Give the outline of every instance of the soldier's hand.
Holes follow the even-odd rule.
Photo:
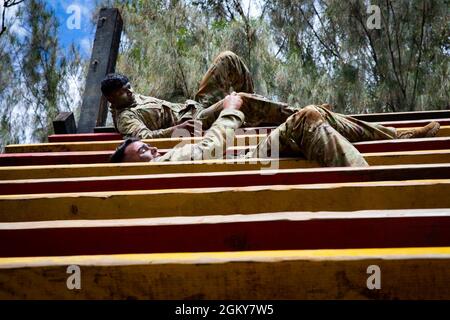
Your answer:
[[[243,103],[243,101],[241,97],[235,92],[234,92],[225,97],[223,103],[223,108],[226,109],[235,109],[239,110],[241,107]]]
[[[198,120],[190,119],[176,126],[179,129],[183,129],[188,130],[191,134],[194,133],[195,129],[199,127],[201,131],[202,126],[202,122]]]

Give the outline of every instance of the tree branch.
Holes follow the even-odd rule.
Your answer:
[[[317,33],[313,26],[312,25],[307,18],[304,12],[300,6],[299,8],[300,12],[310,28],[311,28],[314,34],[317,39],[322,45],[325,48],[334,56],[338,59],[341,60],[342,60],[341,56],[333,50],[327,45],[324,42]]]

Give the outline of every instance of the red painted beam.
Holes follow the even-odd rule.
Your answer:
[[[335,249],[360,248],[429,247],[450,246],[450,211],[446,209],[446,214],[434,214],[430,212],[419,214],[398,210],[396,215],[385,211],[366,213],[343,213],[331,215],[316,213],[291,214],[282,213],[255,215],[247,217],[215,217],[208,223],[208,217],[186,218],[177,220],[177,218],[156,219],[127,220],[120,225],[116,223],[108,225],[95,220],[74,225],[75,221],[66,221],[55,226],[32,223],[8,224],[0,224],[0,243],[6,244],[0,247],[0,257],[88,255],[111,254],[227,251],[268,250]]]
[[[100,192],[105,191],[150,190],[159,189],[231,187],[274,185],[286,185],[353,182],[419,180],[428,179],[450,179],[450,164],[435,164],[431,165],[405,165],[362,168],[324,168],[302,169],[285,169],[275,170],[270,174],[261,175],[259,171],[214,172],[202,173],[188,173],[141,175],[126,177],[117,176],[72,178],[44,179],[8,181],[0,181],[0,195],[46,193]]]
[[[48,136],[48,141],[53,143],[62,142],[71,142],[92,141],[107,141],[120,140],[122,139],[122,135],[118,133],[86,133],[84,134],[56,134]]]
[[[0,154],[0,166],[44,165],[61,164],[73,164],[102,163],[107,162],[109,157],[113,151],[96,151],[86,152],[70,152],[16,153]],[[354,143],[354,145],[361,153],[387,152],[429,150],[450,149],[450,137],[441,137],[437,138],[412,139],[398,140],[386,140],[370,141]],[[231,149],[229,152],[234,153],[239,152]],[[160,150],[160,153],[164,153],[168,150]]]
[[[107,141],[120,140],[122,139],[122,135],[118,133],[87,133],[85,134],[57,134],[48,136],[49,142],[71,142],[94,141]],[[417,127],[424,126],[432,121],[437,121],[443,126],[450,126],[450,119],[428,119],[424,120],[398,121],[382,122],[379,123],[385,126],[400,128],[409,127]],[[267,127],[243,128],[246,132],[256,131],[257,132],[262,129],[269,133],[275,127],[271,126]]]

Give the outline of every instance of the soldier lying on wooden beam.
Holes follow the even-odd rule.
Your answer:
[[[297,111],[289,117],[252,150],[245,155],[246,158],[265,158],[275,147],[280,155],[296,153],[305,157],[309,160],[314,160],[323,166],[368,166],[367,162],[351,142],[383,139],[429,137],[435,135],[439,129],[439,123],[433,122],[422,128],[405,131],[398,135],[395,129],[374,125],[335,113],[322,106],[310,105]],[[222,100],[222,109],[217,119],[199,142],[175,147],[163,155],[159,154],[158,149],[148,145],[136,138],[128,139],[119,146],[111,158],[111,162],[148,162],[222,159],[226,151],[227,141],[234,141],[234,133],[244,122],[247,114],[245,101],[241,94],[233,93]]]

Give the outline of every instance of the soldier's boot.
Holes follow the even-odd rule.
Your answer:
[[[413,129],[401,132],[398,133],[396,138],[399,139],[423,138],[428,137],[435,137],[438,132],[440,128],[440,124],[438,122],[434,121],[423,127],[415,129]]]

